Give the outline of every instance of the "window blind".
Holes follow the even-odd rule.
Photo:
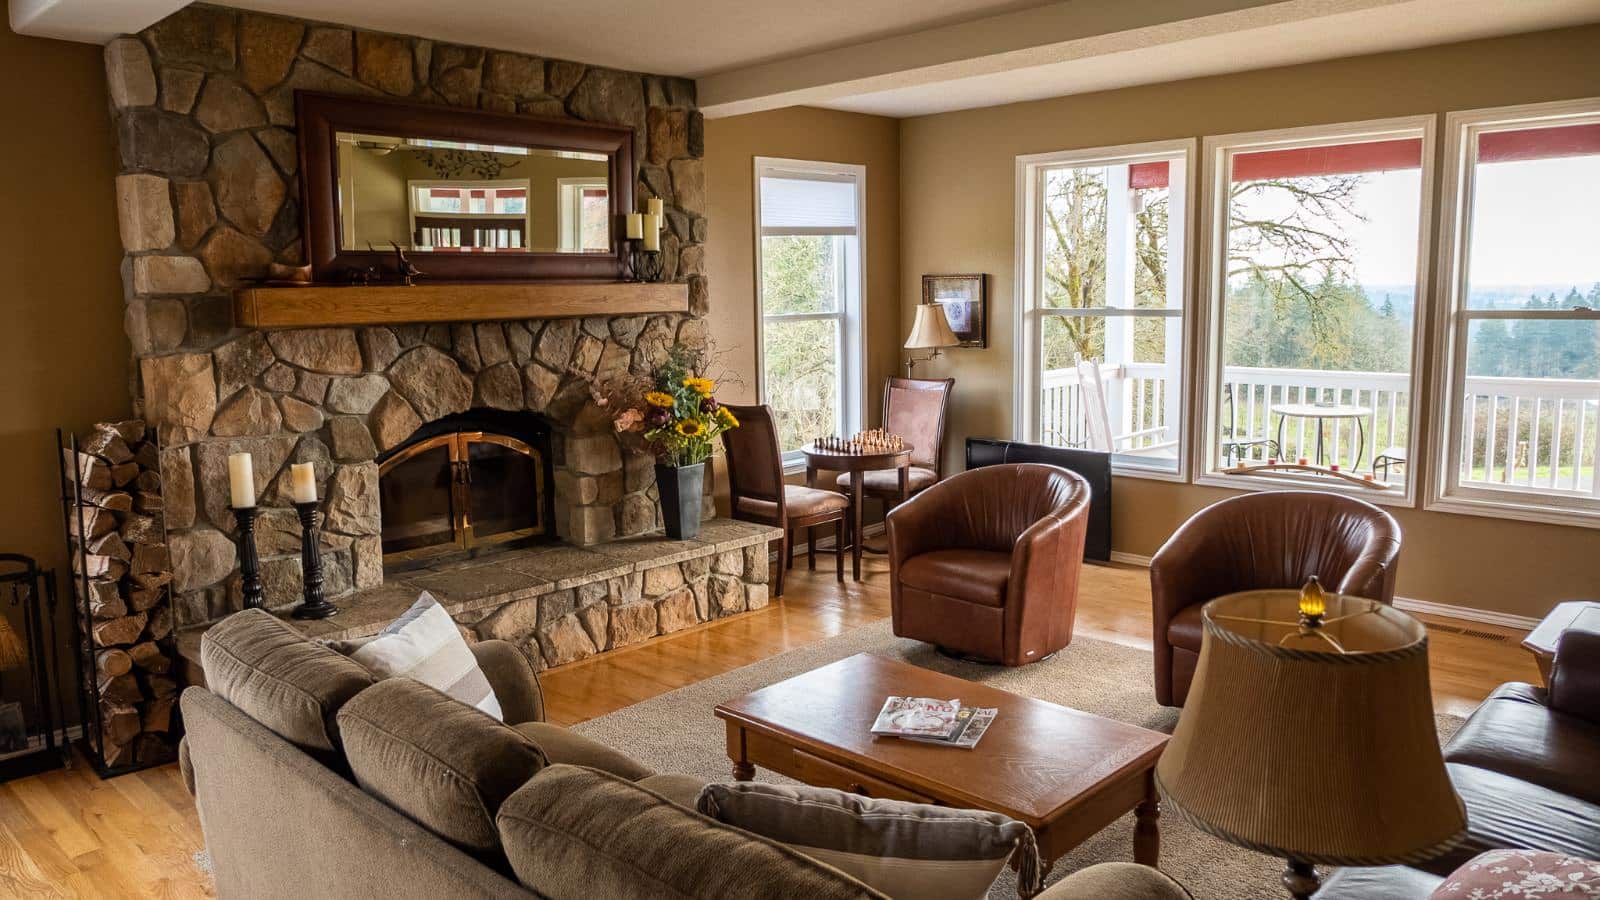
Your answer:
[[[760,179],[761,203],[761,223],[763,231],[844,234],[854,234],[858,225],[855,182],[853,178],[818,175],[763,175]]]

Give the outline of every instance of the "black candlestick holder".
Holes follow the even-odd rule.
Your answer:
[[[322,561],[320,551],[320,532],[322,517],[316,502],[294,503],[302,526],[302,573],[304,602],[292,610],[291,617],[298,619],[323,619],[339,613],[338,607],[324,598]]]
[[[239,546],[244,608],[249,609],[264,607],[264,592],[260,574],[260,564],[255,535],[255,523],[260,511],[257,507],[232,508],[239,530]]]
[[[662,278],[663,262],[661,250],[645,250],[642,246],[642,241],[635,242],[631,255],[630,267],[635,281],[642,283],[653,283],[660,282]]]

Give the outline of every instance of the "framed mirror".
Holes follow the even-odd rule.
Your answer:
[[[396,246],[429,278],[444,280],[616,280],[624,275],[624,215],[633,209],[633,134],[630,128],[357,97],[298,92],[297,97],[305,244],[314,279],[321,284],[348,281],[373,268],[392,276]]]

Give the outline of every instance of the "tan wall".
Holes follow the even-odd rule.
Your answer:
[[[874,424],[880,414],[882,384],[899,367],[898,348],[903,341],[900,325],[900,176],[899,121],[889,118],[808,108],[793,108],[706,121],[706,168],[708,216],[712,233],[705,264],[712,289],[710,322],[719,356],[712,371],[723,370],[743,383],[728,380],[718,396],[731,403],[749,403],[757,400],[757,348],[754,259],[753,159],[759,156],[866,165],[866,266],[867,418]],[[725,496],[725,470],[718,464],[718,493]]]
[[[1600,27],[1585,27],[908,119],[901,128],[902,257],[900,298],[906,320],[918,298],[921,273],[986,272],[991,274],[990,348],[958,351],[923,369],[931,376],[954,376],[951,454],[954,459],[965,436],[1011,436],[1013,352],[1015,156],[1022,154],[1600,95]],[[1398,591],[1417,599],[1538,617],[1562,596],[1600,595],[1600,531],[1429,513],[1419,510],[1396,510],[1406,534]],[[1117,480],[1113,546],[1127,553],[1150,555],[1189,514],[1231,491],[1123,478]]]
[[[0,80],[8,123],[0,148],[0,299],[4,312],[0,338],[0,467],[4,498],[0,522],[0,551],[24,553],[58,569],[65,564],[53,429],[58,426],[80,429],[95,421],[128,415],[129,346],[122,327],[123,310],[113,180],[116,173],[101,51],[97,46],[21,37],[0,26]]]

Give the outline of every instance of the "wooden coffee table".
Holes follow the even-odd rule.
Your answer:
[[[1159,802],[1153,782],[1153,769],[1168,740],[1167,735],[869,654],[858,654],[717,706],[714,713],[727,723],[727,750],[736,780],[751,780],[757,765],[815,786],[831,787],[869,796],[1000,812],[1031,826],[1047,866],[1128,812],[1137,813],[1133,853],[1136,862],[1157,866],[1159,851]],[[998,708],[998,715],[976,748],[965,750],[872,735],[869,728],[889,695],[959,698],[964,705]]]

